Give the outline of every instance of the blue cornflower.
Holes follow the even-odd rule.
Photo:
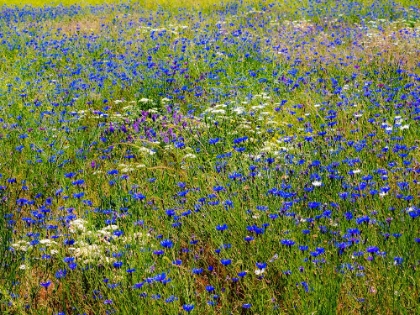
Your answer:
[[[256,265],[257,268],[260,269],[265,269],[267,267],[267,263],[263,262],[257,262]]]
[[[192,271],[192,273],[198,275],[202,273],[203,272],[203,268],[193,268]]]
[[[79,186],[84,184],[86,182],[82,179],[79,179],[74,181],[73,180],[72,185]]]
[[[133,285],[134,290],[135,289],[139,289],[143,287],[144,283],[145,282],[139,282],[141,283],[137,283]]]
[[[222,186],[214,186],[213,189],[213,191],[218,192],[225,190],[226,189]]]
[[[247,242],[250,242],[254,240],[254,237],[250,236],[247,236],[243,239]]]
[[[39,240],[37,239],[35,239],[31,241],[30,244],[30,245],[34,246],[38,244],[39,244]]]
[[[61,279],[65,277],[67,273],[67,270],[63,269],[58,270],[55,274],[55,276],[57,279]]]
[[[227,201],[223,201],[225,202],[223,203],[226,210],[230,209],[228,208],[233,208],[233,202],[230,200],[225,200]]]
[[[194,305],[192,304],[184,304],[183,306],[183,310],[187,312],[187,313],[191,312],[194,308]]]
[[[231,259],[221,259],[221,263],[225,266],[226,266],[231,264]]]
[[[117,267],[117,269],[122,267],[123,263],[124,262],[118,261],[116,262],[114,262],[113,265],[116,269]]]
[[[154,281],[161,282],[165,280],[167,275],[165,274],[167,273],[160,273],[162,274],[158,274],[155,276],[153,278]]]
[[[308,202],[308,207],[312,209],[316,209],[321,207],[321,203],[319,202]]]
[[[165,300],[166,303],[171,303],[179,299],[173,295],[170,296],[166,299]]]
[[[299,250],[304,251],[308,250],[310,248],[308,246],[304,245],[300,245],[299,248]]]
[[[119,230],[115,230],[113,233],[114,236],[119,237],[123,235],[125,233],[123,231]]]
[[[162,241],[161,242],[160,244],[162,244],[160,245],[166,248],[172,248],[174,244],[170,239],[166,239]]]
[[[293,246],[295,243],[295,241],[287,239],[283,239],[285,240],[281,240],[281,244],[289,247]]]
[[[301,283],[302,287],[304,288],[305,292],[308,292],[309,291],[309,287],[308,284],[304,281],[302,282]]]
[[[74,192],[73,197],[78,199],[82,198],[85,194],[84,192],[78,192],[80,193],[75,193]]]
[[[369,223],[370,219],[370,217],[368,216],[363,216],[358,218],[357,217],[356,222],[357,224],[368,223]]]
[[[256,209],[260,211],[266,211],[270,208],[267,206],[261,205],[257,205],[259,206],[256,206]]]
[[[394,257],[394,265],[401,265],[403,263],[403,259],[404,258],[400,257],[396,256],[398,257]]]
[[[166,211],[166,216],[167,214],[170,218],[171,217],[176,215],[176,213],[174,209],[169,209],[167,210]]]
[[[369,246],[368,248],[367,246],[366,252],[371,253],[377,253],[379,252],[379,248],[376,246]]]
[[[245,277],[247,273],[246,271],[241,271],[240,273],[239,271],[237,275],[241,278]]]
[[[248,138],[247,136],[243,136],[245,137],[241,137],[234,139],[233,143],[236,144],[238,144],[246,141]]]
[[[215,288],[213,286],[209,285],[207,286],[206,287],[206,291],[210,293],[211,292],[215,291]]]
[[[227,224],[221,224],[223,225],[218,225],[216,226],[216,230],[221,231],[227,230],[228,228]]]
[[[144,195],[140,193],[133,193],[132,196],[135,200],[144,200],[146,198],[145,195]]]
[[[212,145],[214,145],[220,141],[220,138],[211,138],[213,139],[209,139],[208,143]]]

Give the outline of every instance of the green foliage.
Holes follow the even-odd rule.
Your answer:
[[[2,7],[0,23],[0,245],[0,314],[177,314],[190,311],[197,314],[420,314],[419,153],[419,22],[420,9],[411,2],[354,1],[210,2],[160,0],[116,3],[94,6],[98,2],[68,3],[52,7],[32,1],[33,7]]]

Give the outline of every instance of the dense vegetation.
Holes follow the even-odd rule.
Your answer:
[[[412,3],[335,1],[204,3],[186,2],[168,5],[166,1],[132,2],[115,4],[0,7],[0,314],[420,314],[420,127],[420,8]]]

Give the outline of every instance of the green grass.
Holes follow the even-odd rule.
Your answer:
[[[153,1],[95,6],[71,7],[17,8],[3,7],[0,36],[0,253],[0,314],[180,314],[187,303],[195,305],[192,314],[420,314],[419,237],[418,221],[419,115],[419,8],[401,9],[415,3],[349,2],[244,2],[239,3]],[[256,267],[258,262],[268,264],[263,271]]]

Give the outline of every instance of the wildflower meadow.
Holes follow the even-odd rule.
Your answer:
[[[420,6],[417,1],[335,0],[150,1],[21,1],[0,1],[0,315],[201,314],[420,314]]]

